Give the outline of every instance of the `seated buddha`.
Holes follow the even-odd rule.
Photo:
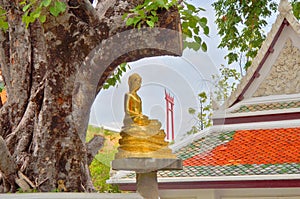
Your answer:
[[[129,92],[125,94],[125,104],[124,102],[125,116],[123,122],[123,126],[120,134],[121,138],[119,141],[120,146],[119,147],[115,159],[126,158],[160,158],[175,159],[176,157],[168,147],[168,142],[165,141],[165,134],[161,127],[161,123],[157,120],[150,120],[147,116],[143,115],[142,110],[142,102],[140,97],[138,96],[137,91],[140,89],[142,81],[141,77],[137,74],[134,74],[129,77],[128,82],[129,88]]]

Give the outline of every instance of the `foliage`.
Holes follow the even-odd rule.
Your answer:
[[[232,64],[234,62],[241,62],[242,57],[245,57],[245,64],[244,68],[247,69],[251,64],[252,59],[256,56],[257,52],[265,38],[264,27],[267,25],[266,18],[270,16],[277,10],[277,5],[275,2],[268,0],[257,1],[257,0],[246,1],[242,0],[237,1],[233,0],[217,0],[213,5],[216,11],[217,20],[216,20],[221,38],[220,48],[227,48],[230,52],[224,57],[228,60],[228,64]],[[224,102],[235,89],[242,75],[234,69],[227,67],[223,65],[220,69],[220,75],[214,75],[215,85],[216,90],[212,94],[214,95],[213,99],[220,103]],[[210,119],[205,117],[212,114],[211,106],[212,102],[208,105],[203,108],[200,103],[207,103],[207,96],[204,92],[199,94],[200,110],[199,114],[194,108],[189,108],[189,113],[193,115],[197,122],[187,134],[197,133],[205,127],[209,126],[211,123]],[[300,19],[300,2],[297,0],[293,0],[291,3],[293,8],[293,12],[297,19]]]
[[[110,169],[110,167],[104,164],[96,159],[95,158],[90,166],[90,169],[93,183],[97,191],[102,192],[115,193],[119,193],[120,191],[116,185],[107,184],[106,181],[109,177]]]
[[[64,2],[57,0],[44,0],[40,1],[34,0],[24,0],[20,2],[20,5],[24,7],[22,9],[24,13],[22,19],[26,26],[27,28],[31,22],[32,23],[38,20],[43,24],[46,20],[47,14],[49,13],[54,16],[56,17],[60,14],[66,11],[66,5]]]
[[[142,26],[146,25],[153,28],[158,21],[158,12],[163,9],[169,9],[172,7],[177,6],[181,17],[182,23],[182,32],[184,36],[184,48],[192,49],[196,51],[200,49],[205,52],[207,51],[207,45],[200,36],[201,28],[204,35],[208,36],[209,32],[209,28],[207,25],[207,18],[203,17],[199,17],[199,11],[206,11],[202,8],[196,8],[195,6],[184,1],[183,5],[179,4],[177,0],[159,0],[155,1],[149,0],[145,0],[143,4],[141,4],[130,10],[130,13],[126,13],[123,15],[123,19],[126,20],[126,26],[132,26],[137,27],[139,30]],[[127,63],[123,63],[117,68],[115,73],[110,76],[105,83],[103,87],[104,89],[108,89],[111,86],[115,86],[119,82],[123,72],[126,72],[126,66],[130,67]]]
[[[214,76],[212,78],[216,81],[214,85],[215,85],[215,91],[209,95],[213,95],[214,96],[210,96],[210,101],[208,101],[208,96],[205,91],[198,94],[200,106],[200,109],[198,113],[197,110],[193,108],[189,108],[189,113],[193,116],[196,121],[196,124],[192,126],[191,130],[187,132],[188,135],[197,133],[205,128],[206,128],[212,125],[211,117],[213,112],[212,108],[212,104],[213,104],[212,100],[215,100],[220,103],[221,102],[225,101],[229,96],[236,88],[237,85],[240,80],[241,76],[236,70],[232,68],[228,68],[222,65],[219,70],[220,74],[221,75],[212,75]]]
[[[187,132],[188,135],[197,133],[205,128],[206,128],[212,125],[211,117],[212,113],[211,102],[208,102],[208,98],[206,93],[205,92],[201,92],[203,93],[198,94],[200,106],[200,111],[198,112],[193,108],[189,108],[189,114],[193,115],[194,119],[196,120],[196,124],[193,126],[192,126],[191,130]]]
[[[39,191],[36,189],[31,189],[26,191],[19,187],[20,188],[18,188],[16,193],[36,193]]]
[[[215,79],[215,84],[214,99],[218,102],[224,102],[236,88],[238,83],[239,82],[241,78],[241,74],[238,72],[233,68],[225,67],[223,64],[219,69],[220,75],[213,75],[212,77],[214,81]]]
[[[109,166],[111,162],[114,158],[114,156],[117,151],[118,142],[119,138],[119,134],[115,132],[107,130],[102,128],[96,127],[89,125],[88,127],[86,139],[87,142],[92,139],[94,135],[100,135],[105,136],[105,141],[104,146],[95,157],[90,166],[90,170],[93,183],[97,191],[102,192],[116,193],[119,192],[118,186],[114,185],[107,184],[106,181],[109,177],[110,173],[110,166]]]
[[[266,0],[256,1],[258,0],[252,0],[248,1],[242,0],[218,0],[212,4],[216,12],[216,23],[218,26],[218,33],[221,37],[221,42],[219,45],[220,48],[228,48],[228,54],[224,57],[228,60],[228,64],[239,61],[245,55],[245,69],[247,69],[251,64],[252,59],[256,56],[257,52],[265,38],[264,28],[267,24],[266,18],[272,15],[277,9],[277,5],[274,1]]]
[[[6,10],[4,10],[1,6],[0,8],[0,27],[3,31],[7,31],[9,26],[8,25],[6,14]]]
[[[152,28],[154,27],[156,22],[158,22],[158,12],[163,9],[169,9],[176,6],[179,11],[182,22],[182,32],[184,35],[184,48],[188,48],[193,49],[196,51],[201,48],[203,51],[207,51],[207,47],[206,43],[202,40],[200,36],[201,30],[204,35],[208,36],[209,32],[209,28],[207,25],[207,18],[203,17],[199,17],[199,11],[206,11],[202,8],[197,8],[193,5],[188,3],[184,0],[182,5],[176,0],[158,0],[154,1],[150,0],[145,0],[144,3],[130,10],[130,13],[124,14],[123,19],[126,19],[126,25],[129,26],[133,25],[139,29],[144,25],[148,24],[147,25]]]
[[[201,32],[202,33],[207,36],[209,35],[209,28],[207,25],[207,18],[205,17],[199,17],[199,12],[201,11],[205,11],[205,9],[201,8],[196,8],[195,6],[184,1],[184,6],[179,6],[179,12],[181,17],[182,23],[182,31],[184,35],[184,48],[188,48],[197,51],[200,49],[205,52],[207,51],[207,45],[202,39],[200,36]],[[200,31],[203,30],[202,32]]]
[[[133,26],[138,28],[140,29],[145,23],[150,27],[154,27],[155,23],[158,22],[158,18],[157,13],[160,9],[168,9],[176,4],[176,0],[171,0],[171,3],[167,0],[158,0],[154,1],[150,0],[144,0],[144,3],[139,5],[129,11],[131,12],[123,15],[123,19],[126,19],[126,25],[129,26],[133,25]]]
[[[115,86],[118,84],[116,83],[121,83],[121,79],[123,72],[126,72],[128,67],[128,69],[130,69],[130,65],[125,62],[121,64],[116,68],[115,73],[111,75],[106,81],[103,86],[103,89],[107,89],[111,87],[111,86]]]
[[[298,0],[293,0],[291,3],[293,8],[293,12],[295,16],[299,21],[300,19],[300,1]]]
[[[3,82],[0,82],[0,94],[5,88],[5,86]]]

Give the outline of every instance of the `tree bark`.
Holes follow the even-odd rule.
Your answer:
[[[23,13],[18,1],[0,0],[0,5],[7,11],[8,31],[0,33],[0,66],[7,90],[8,100],[0,109],[0,152],[8,158],[0,159],[0,191],[5,192],[9,191],[14,192],[20,185],[15,184],[21,179],[31,187],[43,191],[50,191],[62,187],[64,191],[94,191],[91,181],[88,166],[103,142],[102,138],[96,137],[89,143],[85,142],[86,132],[89,119],[90,109],[95,98],[107,78],[121,62],[134,61],[144,57],[163,55],[180,55],[182,50],[180,38],[180,21],[178,13],[175,8],[160,11],[157,27],[152,29],[144,27],[140,30],[125,26],[121,15],[143,1],[139,0],[101,0],[94,9],[88,0],[69,0],[64,2],[68,5],[66,12],[57,17],[47,15],[46,23],[42,24],[37,21],[31,24],[27,29],[22,21]],[[13,170],[7,169],[7,161]]]

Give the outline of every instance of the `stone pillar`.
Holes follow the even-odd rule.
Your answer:
[[[157,173],[156,171],[152,171],[154,172],[144,173],[136,173],[137,192],[138,193],[144,198],[147,199],[158,199],[159,197],[158,192]]]
[[[182,165],[182,159],[167,159],[145,158],[125,158],[123,159],[116,159],[112,161],[112,169],[116,170],[120,170],[135,171],[136,173],[137,192],[145,199],[158,199],[159,197],[158,192],[158,188],[157,171],[164,170],[182,170],[183,166]]]

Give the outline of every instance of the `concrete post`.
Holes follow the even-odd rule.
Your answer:
[[[167,159],[145,158],[126,158],[124,159],[116,159],[112,161],[112,168],[115,170],[120,170],[135,171],[136,173],[137,192],[145,199],[159,199],[158,190],[157,171],[164,170],[182,170],[183,166],[182,165],[182,159]]]
[[[137,192],[138,193],[145,199],[157,199],[159,198],[158,191],[157,172],[155,171],[147,173],[136,173]]]

